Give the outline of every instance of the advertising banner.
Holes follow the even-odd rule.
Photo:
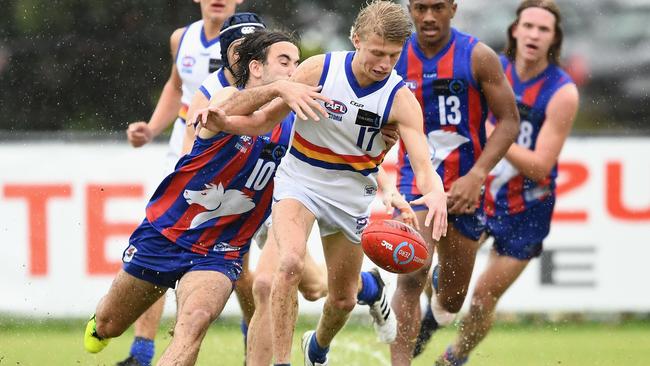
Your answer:
[[[147,200],[164,176],[166,145],[156,144],[135,150],[125,143],[103,142],[66,143],[10,142],[0,145],[0,301],[0,313],[53,317],[86,316],[92,313],[97,302],[107,291],[114,275],[121,265],[121,257],[132,231],[144,217],[144,210]],[[650,296],[634,285],[644,278],[650,278],[650,267],[646,263],[650,253],[650,138],[570,138],[561,156],[556,210],[550,235],[544,243],[545,251],[540,257],[532,261],[517,283],[503,297],[499,309],[512,312],[553,311],[650,311]],[[310,251],[319,262],[324,261],[316,228],[309,242]],[[480,250],[474,277],[481,271],[490,248],[489,241]],[[319,313],[323,302],[309,303],[301,299],[301,312]],[[394,150],[383,165],[394,174],[395,154]],[[233,296],[225,309],[226,313],[238,313],[238,306]],[[377,199],[373,207],[373,218],[383,217],[383,209]],[[252,268],[260,251],[255,249],[251,253]],[[391,288],[395,283],[395,276],[385,273]],[[174,300],[168,301],[167,313],[173,313]],[[372,263],[366,259],[363,268],[372,268]]]

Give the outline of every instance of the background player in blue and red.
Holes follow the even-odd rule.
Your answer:
[[[242,65],[236,65],[237,56],[235,50],[245,36],[265,27],[264,23],[257,14],[246,12],[234,14],[225,21],[219,36],[220,49],[223,66],[208,76],[199,87],[192,100],[188,109],[188,116],[193,116],[196,110],[208,104],[213,94],[226,87],[236,84],[233,67]],[[253,274],[249,269],[249,255],[243,256],[242,271],[239,278],[235,284],[235,292],[242,314],[241,327],[245,350],[248,337],[248,326],[255,310],[255,306],[252,292]],[[182,155],[190,152],[194,143],[195,133],[194,124],[188,123],[185,127]]]
[[[200,5],[201,19],[187,26],[175,30],[170,37],[170,44],[172,64],[170,75],[159,98],[155,109],[149,121],[137,121],[129,124],[126,132],[129,143],[136,148],[148,143],[174,123],[166,159],[165,175],[171,173],[181,155],[185,121],[189,102],[203,80],[212,72],[219,68],[222,62],[219,35],[224,21],[234,13],[236,5],[243,0],[193,0]],[[154,355],[154,341],[164,306],[164,296],[135,322],[135,334],[128,358],[117,364],[124,366],[149,365]]]
[[[489,172],[503,156],[515,138],[518,130],[518,116],[514,95],[503,73],[497,55],[488,47],[473,37],[450,27],[458,5],[452,0],[410,0],[409,8],[416,30],[405,45],[396,68],[418,100],[423,110],[425,131],[433,157],[432,164],[442,178],[448,195],[449,225],[447,236],[436,243],[429,239],[430,246],[437,246],[440,269],[440,286],[437,298],[433,296],[431,306],[439,322],[450,322],[454,313],[459,311],[465,298],[473,267],[479,238],[484,229],[485,219],[481,209],[482,204],[481,189]],[[393,304],[398,320],[398,337],[391,347],[392,365],[407,365],[411,363],[412,353],[420,322],[419,298],[427,279],[429,264],[419,271],[398,276],[398,282]],[[409,159],[402,144],[398,160],[398,187],[409,201],[419,197]],[[484,125],[489,107],[500,122],[491,137],[487,140]],[[423,237],[430,239],[429,228],[422,224],[426,211],[418,211]]]
[[[486,186],[485,208],[489,235],[495,238],[487,266],[479,278],[474,289],[469,313],[463,317],[457,338],[437,362],[441,365],[458,365],[465,361],[471,352],[487,334],[493,322],[495,308],[499,299],[518,277],[532,258],[540,255],[544,238],[548,235],[555,199],[555,184],[558,156],[571,130],[578,106],[578,91],[572,80],[559,66],[562,35],[560,10],[554,0],[525,0],[518,6],[516,20],[508,27],[508,41],[505,53],[501,58],[506,75],[516,94],[521,118],[520,131],[517,141],[510,148],[505,157],[490,174]],[[493,127],[488,121],[488,130]]]
[[[88,322],[84,339],[85,348],[91,352],[100,352],[112,337],[118,336],[169,288],[176,288],[178,302],[177,319],[172,340],[159,361],[159,365],[194,364],[200,345],[209,325],[221,312],[241,271],[242,256],[248,251],[253,234],[270,214],[275,168],[288,149],[293,121],[289,116],[268,134],[256,137],[229,134],[224,132],[208,135],[207,131],[197,139],[191,152],[180,159],[174,172],[163,180],[147,205],[146,218],[130,237],[130,244],[123,254],[124,266],[118,273],[107,295],[99,302],[95,316]],[[266,32],[259,35],[262,49],[267,50],[259,60],[247,55],[240,57],[242,66],[281,64],[263,69],[278,74],[270,75],[255,73],[247,74],[243,81],[247,87],[260,85],[264,80],[289,77],[296,68],[299,52],[292,38],[282,33]],[[276,52],[290,58],[290,62],[275,57]]]

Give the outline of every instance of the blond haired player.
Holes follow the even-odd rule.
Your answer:
[[[359,237],[367,223],[370,203],[374,198],[377,186],[376,173],[383,159],[385,144],[377,136],[382,125],[397,122],[401,137],[408,148],[416,172],[418,185],[424,196],[414,203],[427,205],[430,209],[426,225],[433,225],[432,235],[437,240],[446,232],[446,199],[440,179],[432,169],[426,139],[422,132],[422,113],[417,101],[393,69],[404,43],[411,33],[411,22],[403,7],[388,1],[373,1],[360,11],[350,36],[357,52],[335,52],[310,58],[301,65],[292,78],[295,82],[277,82],[265,87],[242,91],[221,105],[222,110],[213,110],[206,124],[210,128],[221,128],[229,124],[250,124],[251,128],[268,129],[281,121],[292,108],[300,119],[295,122],[292,148],[278,169],[274,191],[273,223],[272,230],[279,247],[279,266],[276,272],[271,296],[273,348],[276,365],[287,365],[291,355],[291,342],[297,314],[296,289],[303,271],[307,237],[314,222],[320,227],[327,266],[329,291],[317,329],[302,336],[306,365],[325,365],[330,343],[345,323],[356,302],[357,285],[363,254],[359,244]],[[283,98],[260,110],[256,109],[278,96]],[[327,109],[313,99],[327,97]]]

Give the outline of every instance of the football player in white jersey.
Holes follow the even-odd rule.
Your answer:
[[[267,233],[271,221],[261,228],[255,238],[259,246],[263,244],[263,250],[256,268],[253,287],[255,304],[255,311],[250,324],[246,356],[248,365],[267,365],[271,362],[270,313],[270,291],[273,274],[277,265],[277,246],[272,235],[267,237]],[[229,69],[217,72],[224,74],[218,77],[213,73],[206,79],[193,99],[188,114],[193,117],[193,111],[208,106],[212,97],[218,100],[228,93],[227,84],[234,85],[233,68],[238,70],[242,66],[237,63],[238,55],[234,51],[249,53],[260,52],[255,33],[235,41],[230,41],[230,37],[222,37],[224,60],[230,60],[233,64]],[[390,308],[382,279],[377,269],[361,273],[357,298],[359,302],[368,305],[379,340],[385,343],[391,343],[396,337],[396,319]],[[309,301],[315,301],[326,296],[328,292],[326,270],[316,263],[307,252],[305,259],[305,268],[299,286],[300,293]],[[394,183],[385,175],[382,186],[384,203],[391,214],[393,207],[400,209],[400,218],[415,225],[415,213],[397,191]],[[388,149],[397,143],[398,135],[394,125],[388,125],[380,131]],[[186,137],[184,152],[191,148],[194,134],[193,124],[187,124],[187,130],[192,132],[192,138]],[[273,75],[276,73],[262,70],[262,74]],[[239,131],[227,131],[236,135]],[[239,17],[239,12],[232,17]]]
[[[276,365],[288,365],[291,357],[291,344],[297,313],[296,288],[303,272],[306,241],[314,221],[319,223],[327,265],[329,293],[317,329],[303,334],[303,347],[306,365],[326,365],[329,346],[334,337],[344,325],[356,302],[357,282],[363,257],[359,237],[368,220],[369,205],[377,189],[376,173],[383,158],[384,142],[376,137],[381,126],[387,123],[397,123],[416,172],[418,187],[425,195],[413,204],[426,204],[430,210],[425,225],[433,225],[432,236],[437,240],[446,233],[446,198],[440,178],[433,170],[425,136],[422,131],[422,113],[419,103],[393,70],[406,40],[411,34],[411,20],[403,7],[388,1],[374,1],[360,11],[350,34],[357,53],[335,53],[315,56],[305,61],[292,77],[293,81],[279,81],[266,86],[236,93],[229,99],[207,110],[201,124],[210,129],[229,130],[234,126],[253,135],[268,131],[293,109],[297,114],[292,149],[279,166],[274,192],[273,233],[279,247],[279,265],[276,271],[271,295],[273,351]],[[261,109],[260,107],[276,97],[282,98]],[[318,102],[327,96],[326,108]]]
[[[171,72],[149,122],[139,121],[129,124],[126,132],[129,143],[135,147],[143,146],[161,133],[174,121],[174,126],[170,137],[165,174],[172,172],[176,163],[181,155],[186,114],[192,97],[205,78],[221,66],[221,57],[219,35],[224,21],[235,12],[236,5],[244,0],[193,0],[200,5],[202,19],[185,27],[175,30],[170,37],[170,46],[173,63]],[[157,331],[164,305],[164,296],[135,322],[135,336],[129,357],[117,365],[149,365],[154,355],[154,339]]]

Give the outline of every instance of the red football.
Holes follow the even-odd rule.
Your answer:
[[[361,243],[364,253],[376,264],[387,271],[395,273],[407,273],[412,272],[422,267],[426,262],[429,257],[429,249],[427,244],[419,233],[414,229],[408,225],[395,220],[378,220],[370,223],[363,232],[361,238]]]

